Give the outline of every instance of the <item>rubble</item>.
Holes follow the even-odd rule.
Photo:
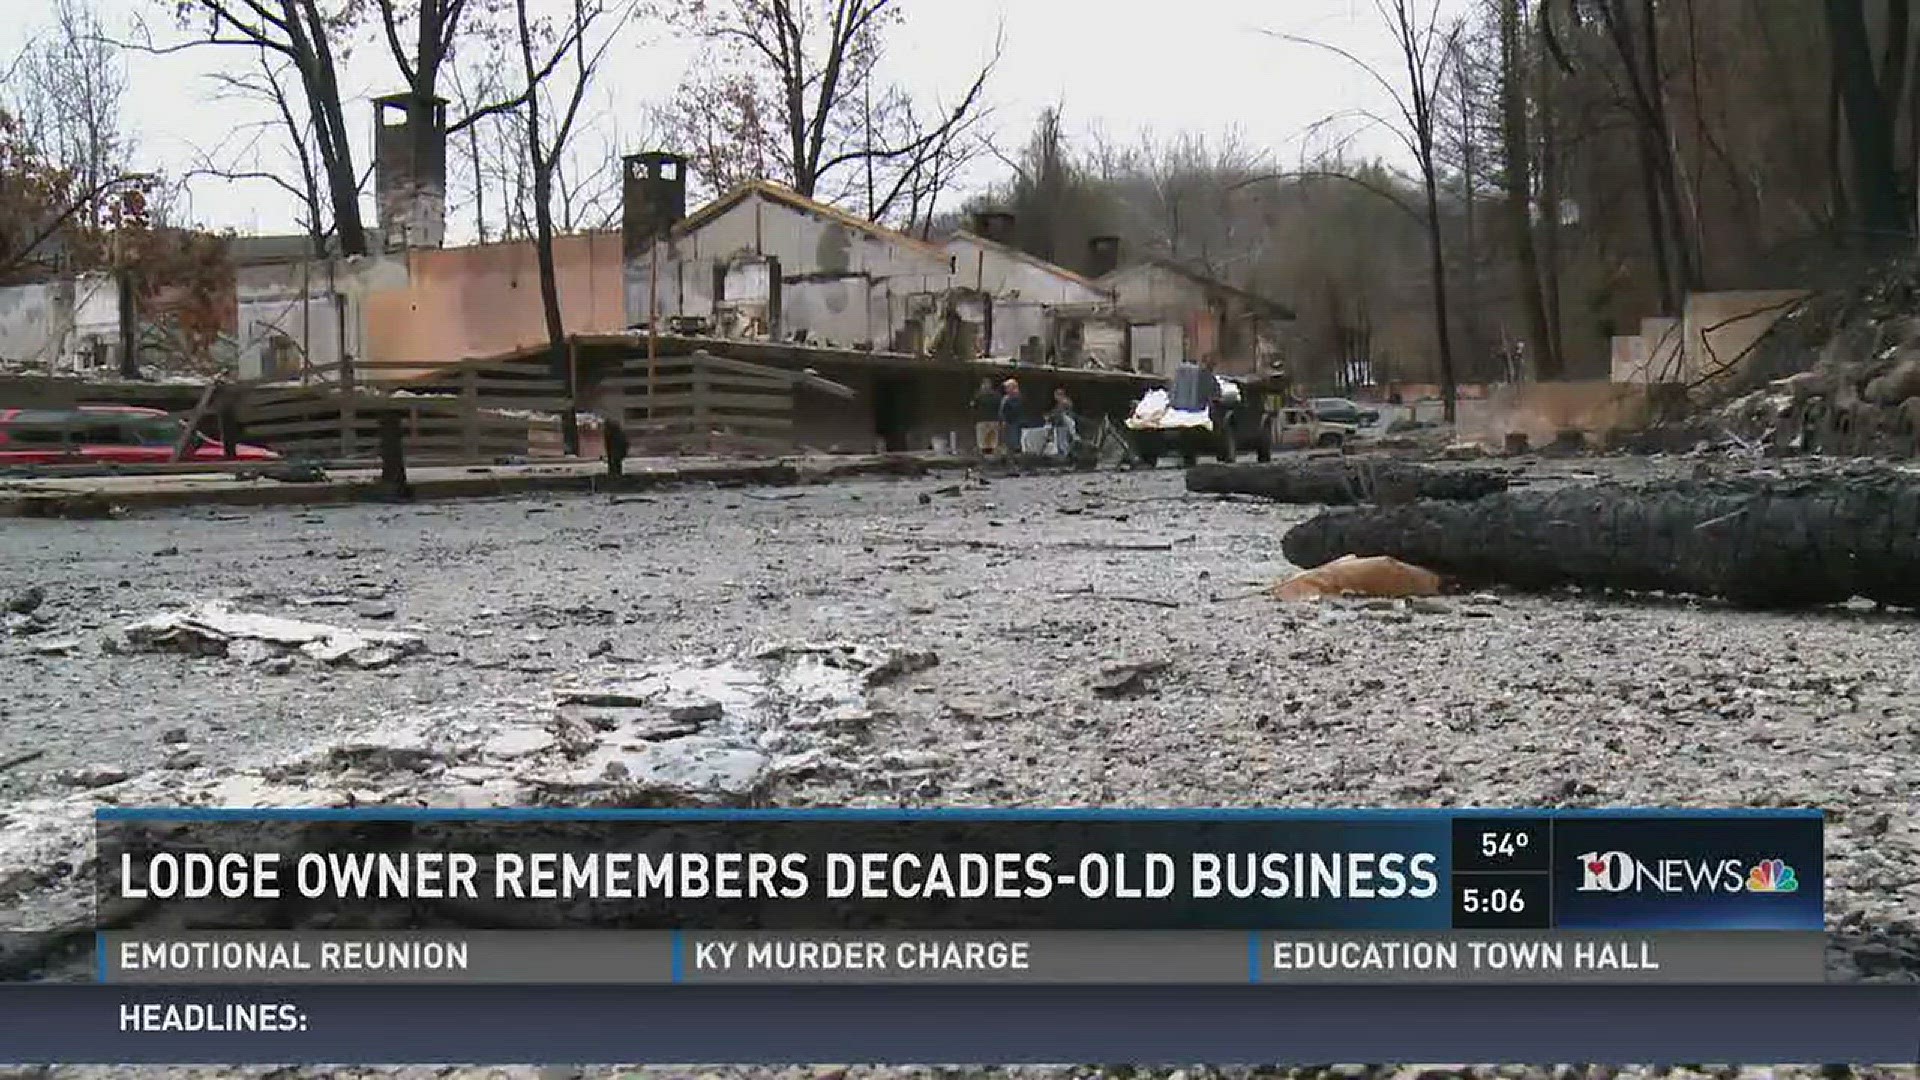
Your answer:
[[[469,701],[415,715],[259,765],[209,767],[180,728],[160,733],[173,754],[158,768],[138,774],[107,765],[66,770],[56,778],[71,793],[12,804],[8,816],[34,826],[0,832],[0,865],[26,868],[35,884],[12,902],[0,897],[0,928],[45,929],[65,913],[85,912],[91,891],[90,815],[108,787],[117,803],[179,806],[284,807],[376,805],[478,807],[545,805],[624,806],[757,806],[778,784],[798,776],[866,784],[896,774],[923,775],[946,764],[941,755],[874,748],[865,738],[868,688],[935,662],[931,652],[829,642],[782,645],[747,654],[658,661],[604,682],[600,671],[581,672],[590,685],[557,687],[533,699]],[[588,722],[576,714],[581,700],[622,702]]]
[[[1683,452],[1702,447],[1788,455],[1915,457],[1920,448],[1920,261],[1904,259],[1879,267],[1850,286],[1814,294],[1781,316],[1737,363],[1737,372],[1717,382],[1691,388],[1700,404],[1694,413],[1621,440],[1621,448],[1649,452]]]
[[[43,612],[36,611],[29,613],[8,612],[0,619],[0,625],[4,626],[8,634],[15,636],[28,636],[42,633],[52,628],[52,623]]]
[[[92,940],[87,840],[96,805],[515,805],[529,802],[667,804],[694,796],[608,784],[576,792],[534,790],[527,778],[582,767],[596,751],[628,764],[657,744],[710,733],[770,757],[757,806],[1058,806],[1819,806],[1827,808],[1831,977],[1920,978],[1911,867],[1920,864],[1920,838],[1909,813],[1920,673],[1908,662],[1920,622],[1847,612],[1785,617],[1680,601],[1631,603],[1507,592],[1446,598],[1455,612],[1377,623],[1363,601],[1308,604],[1206,602],[1284,576],[1280,534],[1317,510],[1186,494],[1183,472],[1164,470],[1019,479],[919,508],[916,486],[868,481],[809,497],[806,511],[696,490],[610,511],[605,497],[554,499],[549,513],[526,517],[524,500],[331,510],[313,525],[263,512],[219,527],[218,575],[285,596],[352,592],[339,567],[405,577],[404,618],[445,629],[448,646],[370,677],[319,666],[295,652],[244,670],[234,661],[94,655],[38,660],[20,639],[0,639],[9,714],[0,758],[41,748],[43,759],[0,773],[9,828],[0,834],[0,925],[85,926],[76,976]],[[757,661],[769,640],[934,644],[939,666],[858,698],[679,725],[635,679],[663,657],[713,657],[765,674],[798,654]],[[207,563],[149,556],[201,526],[158,514],[99,529],[23,523],[7,587],[44,582],[62,634],[89,614],[117,626],[207,587]],[[1096,698],[1088,684],[1103,662],[1171,658],[1136,697]],[[337,766],[320,752],[351,743],[426,749],[419,771]],[[1693,461],[1598,457],[1581,463],[1596,479],[1686,475]],[[127,768],[130,780],[92,792],[58,786],[53,772],[94,762]],[[555,673],[531,678],[510,665],[538,610]],[[1179,610],[1051,598],[1092,584],[1101,594],[1189,597]],[[933,537],[1002,536],[1002,548],[878,543],[910,522]],[[208,763],[170,770],[158,732],[184,723]],[[1130,522],[1056,514],[1091,485]],[[938,772],[908,776],[880,759],[893,749],[947,754]],[[559,705],[567,690],[627,692],[625,706]],[[1162,553],[1088,548],[1116,539],[1181,541]],[[775,1072],[680,1067],[653,1075],[777,1076]],[[291,558],[290,534],[315,534],[316,558]],[[484,749],[497,738],[505,751],[551,737],[552,746],[515,758]],[[1529,464],[1530,492],[1570,470]],[[588,661],[589,647],[609,638],[617,654]],[[362,552],[359,562],[334,563],[336,547]],[[1388,1067],[1352,1075],[1413,1079]],[[291,675],[251,677],[282,661]],[[902,1075],[856,1066],[851,1077]],[[342,608],[295,611],[332,619]]]
[[[1905,607],[1920,604],[1920,473],[1866,464],[1792,478],[1773,471],[1719,479],[1578,485],[1555,490],[1500,493],[1471,503],[1430,501],[1400,506],[1329,511],[1290,530],[1282,541],[1287,558],[1296,565],[1317,567],[1345,555],[1390,556],[1416,563],[1471,585],[1503,584],[1530,590],[1576,587],[1607,591],[1690,594],[1723,598],[1748,607],[1790,607],[1844,602],[1856,596]]]
[[[1164,671],[1171,666],[1168,661],[1148,660],[1111,663],[1104,665],[1091,684],[1093,692],[1099,697],[1114,698],[1133,696],[1145,692],[1149,687],[1149,677]]]
[[[293,651],[326,664],[373,669],[425,650],[425,641],[417,635],[403,632],[363,630],[234,610],[223,601],[207,601],[180,612],[167,612],[123,627],[121,634],[127,649],[227,656],[245,663],[258,663]]]
[[[62,771],[55,776],[57,781],[68,786],[91,789],[114,785],[126,781],[129,777],[129,773],[123,769],[111,766],[95,766]]]
[[[1399,502],[1416,498],[1461,500],[1477,498],[1506,489],[1510,483],[1506,472],[1489,469],[1443,468],[1390,460],[1352,460],[1332,459],[1232,465],[1200,464],[1186,470],[1186,490],[1197,493],[1254,495],[1281,502],[1326,505],[1348,505],[1371,502]]]

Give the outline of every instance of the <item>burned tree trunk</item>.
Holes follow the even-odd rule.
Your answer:
[[[1503,472],[1480,469],[1440,469],[1402,462],[1353,463],[1326,459],[1251,465],[1197,465],[1186,470],[1186,487],[1190,492],[1216,494],[1249,494],[1288,503],[1340,505],[1375,502],[1392,503],[1422,499],[1469,500],[1506,490],[1509,481]]]
[[[1634,486],[1604,485],[1498,494],[1469,503],[1436,502],[1325,513],[1291,530],[1282,541],[1287,559],[1311,568],[1343,555],[1389,555],[1436,571],[1470,586],[1505,585],[1533,591],[1560,588],[1699,594],[1724,598],[1742,606],[1777,608],[1841,602],[1857,596],[1902,606],[1920,605],[1920,479],[1885,468],[1866,468],[1793,479],[1761,475],[1721,480],[1676,481]]]

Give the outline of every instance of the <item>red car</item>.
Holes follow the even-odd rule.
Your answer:
[[[163,411],[129,406],[84,406],[64,409],[0,409],[0,466],[99,463],[122,464],[169,463],[186,422]],[[182,460],[195,462],[227,460],[222,444],[195,432]],[[255,462],[277,460],[281,455],[262,447],[238,444],[234,460]]]

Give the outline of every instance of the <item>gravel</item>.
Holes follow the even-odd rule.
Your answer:
[[[713,488],[620,499],[574,496],[418,506],[160,513],[107,521],[12,523],[0,563],[0,597],[44,592],[32,615],[78,647],[47,653],[27,633],[0,637],[0,762],[37,749],[43,756],[0,774],[0,812],[31,798],[72,796],[75,780],[164,768],[183,730],[217,762],[260,762],[352,738],[401,714],[545,693],[590,663],[654,661],[793,640],[859,641],[938,655],[937,666],[910,665],[872,692],[866,738],[900,774],[880,784],[834,769],[800,771],[776,793],[782,805],[1127,806],[1818,806],[1827,809],[1831,976],[1920,981],[1920,831],[1912,817],[1920,620],[1851,606],[1789,615],[1749,613],[1683,600],[1483,595],[1412,604],[1281,604],[1259,591],[1288,572],[1279,537],[1316,509],[1186,494],[1177,470],[970,480],[861,481],[806,488],[776,501]],[[219,597],[254,611],[423,635],[428,651],[375,670],[109,651],[112,629],[163,610]],[[658,1068],[619,1072],[653,1077],[1248,1076],[1248,1070]],[[383,1069],[379,1076],[573,1076],[572,1070]],[[3,1075],[264,1075],[265,1070],[61,1070]],[[1336,1075],[1412,1078],[1439,1067],[1346,1068]],[[1696,1065],[1669,1076],[1727,1076],[1732,1070]],[[1282,1069],[1257,1075],[1316,1076],[1323,1070]],[[1562,469],[1650,469],[1588,462]]]

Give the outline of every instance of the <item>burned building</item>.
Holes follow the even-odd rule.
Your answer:
[[[442,247],[445,237],[446,178],[446,101],[437,97],[420,103],[412,93],[375,98],[374,161],[375,197],[379,228],[386,251]]]
[[[629,324],[733,338],[816,344],[876,351],[923,353],[937,343],[953,263],[945,250],[874,224],[764,180],[745,183],[686,217],[684,159],[654,153],[628,159],[622,239]]]
[[[1136,371],[1166,373],[1181,361],[1215,361],[1223,373],[1251,374],[1280,368],[1287,328],[1296,316],[1285,305],[1207,275],[1169,259],[1149,258],[1113,271],[1099,279],[1099,284],[1114,293],[1118,314],[1125,324],[1127,366]]]
[[[1005,227],[983,214],[972,231],[957,231],[945,244],[954,261],[953,306],[976,348],[970,355],[1074,367],[1120,368],[1125,360],[1124,325],[1116,316],[1113,294],[1096,282],[996,239]]]

